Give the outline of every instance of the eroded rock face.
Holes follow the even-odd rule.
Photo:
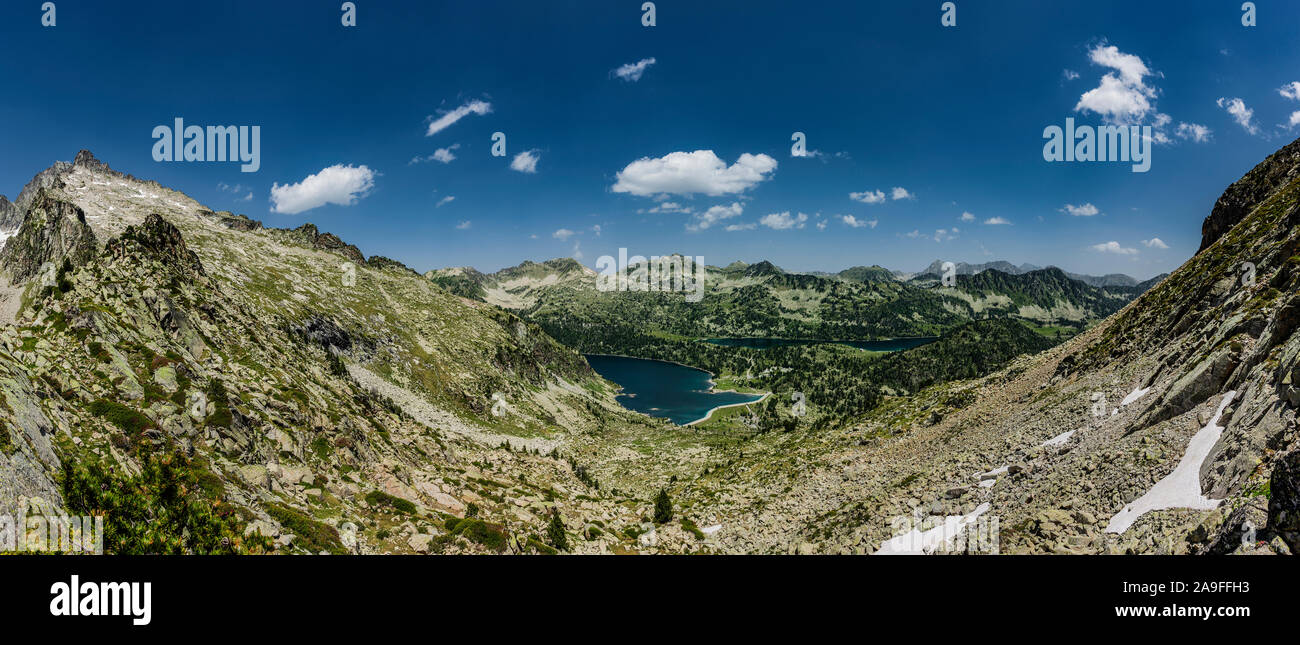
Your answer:
[[[41,189],[34,198],[21,226],[0,252],[0,269],[6,272],[14,284],[26,282],[39,274],[48,262],[58,266],[66,257],[74,266],[86,263],[97,251],[95,235],[86,221],[84,212],[74,204],[53,197],[48,190]]]
[[[120,254],[127,251],[127,246],[133,243],[146,253],[185,274],[207,275],[197,255],[188,248],[179,230],[172,224],[157,214],[150,214],[140,226],[129,226],[120,238],[109,243],[109,252]]]
[[[1210,215],[1203,223],[1203,239],[1199,250],[1205,250],[1245,217],[1268,196],[1300,175],[1300,141],[1292,143],[1275,153],[1226,190],[1216,203]]]
[[[1268,509],[1269,529],[1282,538],[1293,552],[1300,550],[1300,449],[1294,449],[1278,460],[1272,471],[1270,487],[1271,491]]]

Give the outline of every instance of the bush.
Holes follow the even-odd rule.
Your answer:
[[[320,522],[305,514],[283,505],[271,503],[267,505],[267,513],[295,536],[295,544],[304,548],[312,553],[323,551],[333,554],[343,554],[347,553],[335,528]]]
[[[403,513],[413,515],[417,513],[417,508],[411,501],[388,494],[382,491],[372,491],[366,495],[365,499],[372,507],[387,506]]]
[[[102,398],[93,402],[89,409],[91,413],[105,419],[125,432],[129,435],[137,435],[154,426],[153,421],[142,413],[128,406]]]

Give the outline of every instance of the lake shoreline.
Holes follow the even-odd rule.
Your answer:
[[[741,403],[728,404],[715,407],[709,410],[705,416],[701,418],[683,425],[682,427],[688,427],[708,421],[716,411],[727,408],[753,405],[761,403],[772,395],[771,391],[763,394],[760,398],[754,401]],[[717,390],[717,392],[730,392],[740,394],[746,394],[735,390]]]

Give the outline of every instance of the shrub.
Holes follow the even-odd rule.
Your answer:
[[[93,402],[89,409],[91,413],[105,419],[125,432],[129,435],[137,435],[154,426],[153,422],[142,413],[128,406],[102,398]]]
[[[417,508],[411,501],[391,495],[382,491],[372,491],[366,495],[365,499],[372,507],[387,506],[403,513],[413,515],[417,513]]]
[[[283,505],[272,503],[266,506],[268,514],[294,535],[296,544],[313,553],[324,551],[333,554],[347,554],[336,529],[318,521],[305,514]]]

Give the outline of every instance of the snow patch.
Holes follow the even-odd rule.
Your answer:
[[[1128,394],[1120,403],[1120,407],[1126,406],[1136,401],[1149,392],[1153,388],[1149,387],[1147,388],[1139,388]]]
[[[972,512],[966,515],[946,517],[941,525],[922,532],[918,528],[884,542],[873,555],[923,555],[932,553],[947,545],[960,535],[963,530],[991,508],[987,502],[980,505]]]
[[[1224,428],[1218,424],[1223,412],[1236,395],[1236,391],[1230,391],[1224,397],[1210,422],[1192,437],[1186,452],[1173,472],[1158,482],[1144,495],[1112,517],[1106,528],[1106,532],[1121,534],[1125,532],[1144,514],[1151,511],[1179,508],[1207,510],[1217,507],[1221,501],[1208,498],[1201,494],[1200,471],[1202,464],[1221,435]]]
[[[1075,434],[1076,430],[1071,430],[1058,435],[1043,442],[1040,446],[1054,446],[1063,444],[1070,439],[1073,434]]]
[[[717,532],[723,527],[720,523],[716,525],[709,526],[700,529],[701,532],[707,535],[710,535]]]

